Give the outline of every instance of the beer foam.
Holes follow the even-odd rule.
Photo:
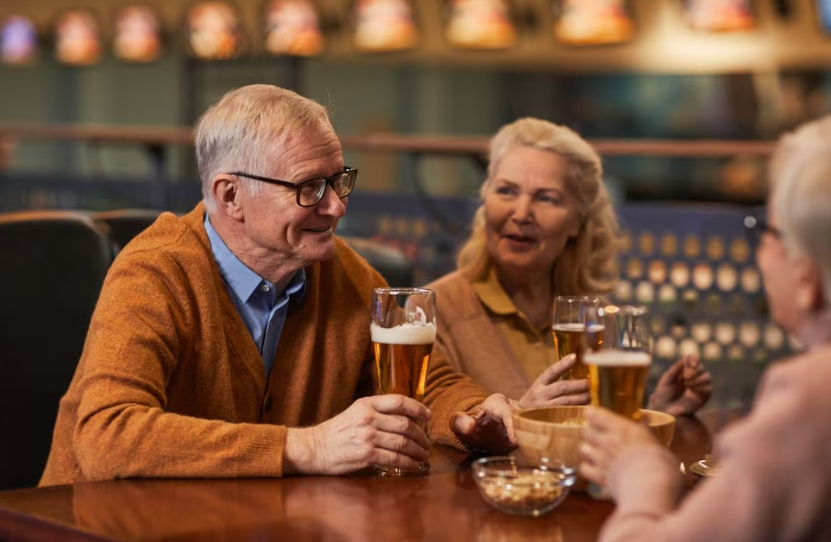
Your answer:
[[[582,332],[586,330],[585,324],[581,323],[564,323],[560,324],[554,324],[551,329],[555,331],[574,332]]]
[[[643,366],[651,364],[651,355],[645,352],[613,350],[601,350],[600,352],[584,354],[584,363],[592,365],[603,366]]]
[[[407,323],[390,328],[383,328],[373,323],[370,325],[371,339],[375,343],[410,345],[430,344],[434,343],[437,333],[437,326],[433,323]]]
[[[587,325],[582,323],[565,323],[563,324],[555,324],[551,327],[553,331],[570,332],[582,332],[587,331],[591,333],[599,333],[605,331],[605,325],[601,324],[591,324]]]

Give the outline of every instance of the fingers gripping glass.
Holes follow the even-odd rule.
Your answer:
[[[298,205],[302,207],[311,207],[320,202],[323,197],[327,185],[331,186],[335,194],[340,198],[348,196],[354,188],[358,170],[354,168],[345,167],[343,171],[330,177],[315,178],[299,183],[293,183],[267,177],[240,172],[234,172],[229,174],[237,176],[286,187],[296,190],[296,200]]]

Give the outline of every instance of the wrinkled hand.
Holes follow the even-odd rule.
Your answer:
[[[329,420],[316,426],[305,428],[293,428],[288,430],[284,454],[284,472],[308,474],[345,474],[376,464],[412,470],[429,457],[430,443],[425,433],[413,420],[429,421],[430,411],[416,400],[395,394],[359,398],[345,411]]]
[[[712,377],[701,362],[698,356],[693,354],[677,361],[661,376],[649,400],[649,408],[666,412],[675,416],[690,415],[694,413],[708,401],[712,393]]]
[[[576,363],[576,358],[575,354],[570,354],[547,368],[534,382],[518,402],[519,408],[525,409],[561,405],[583,405],[590,403],[589,385],[588,380],[559,380],[562,375]]]
[[[589,407],[585,414],[587,425],[583,432],[583,440],[580,449],[583,460],[579,466],[580,474],[590,481],[600,485],[605,485],[610,471],[617,459],[629,451],[638,448],[646,446],[661,446],[647,426],[603,408],[597,407]]]
[[[485,450],[490,453],[501,455],[509,453],[516,448],[516,441],[513,427],[512,414],[512,409],[504,395],[500,394],[493,394],[480,404],[467,413],[459,412],[453,415],[450,422],[451,429],[463,444],[470,449]]]

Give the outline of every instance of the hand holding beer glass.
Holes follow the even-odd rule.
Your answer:
[[[597,351],[585,353],[584,359],[590,373],[590,389],[593,405],[607,408],[619,414],[636,420],[640,418],[647,378],[652,359],[651,350],[651,336],[648,319],[648,312],[645,307],[608,305],[590,310],[586,317],[596,325],[603,324],[603,336],[602,343]],[[596,498],[603,499],[611,498],[605,488],[592,484],[589,488],[589,494]]]
[[[573,353],[577,356],[573,366],[562,376],[563,380],[589,379],[589,370],[584,361],[585,350],[595,351],[599,349],[603,339],[602,322],[593,321],[587,321],[591,314],[595,314],[600,306],[599,298],[592,296],[556,296],[554,304],[554,311],[552,329],[555,345],[560,360]]]
[[[377,288],[373,291],[372,306],[372,316],[370,329],[375,355],[376,394],[401,394],[419,401],[423,400],[430,357],[437,332],[436,321],[435,296],[432,290],[416,288]],[[424,460],[415,471],[375,464],[375,468],[384,475],[393,476],[420,475],[429,472],[430,464]],[[426,431],[425,425],[418,421],[420,427]]]

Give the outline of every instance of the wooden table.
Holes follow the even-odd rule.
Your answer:
[[[613,503],[595,501],[584,494],[572,493],[555,511],[540,518],[511,516],[493,509],[479,495],[469,472],[470,458],[450,448],[435,447],[431,459],[432,470],[429,476],[399,479],[379,478],[367,473],[346,477],[291,477],[282,479],[172,480],[122,480],[0,492],[0,541],[191,541],[238,540],[262,542],[274,540],[355,542],[362,541],[543,541],[593,541],[613,508]],[[678,418],[672,449],[686,465],[700,459],[711,450],[711,433],[733,417],[713,412],[700,418]]]

